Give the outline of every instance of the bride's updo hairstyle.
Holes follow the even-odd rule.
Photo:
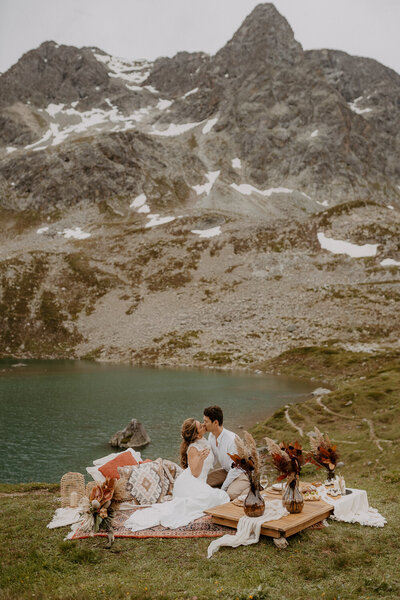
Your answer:
[[[182,439],[180,450],[180,460],[182,468],[185,469],[188,467],[187,450],[190,444],[194,442],[198,437],[198,433],[196,425],[196,420],[192,418],[188,418],[183,422],[181,431]]]

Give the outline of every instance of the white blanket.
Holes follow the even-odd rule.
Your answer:
[[[264,522],[269,521],[276,520],[288,514],[287,510],[282,505],[281,500],[273,500],[271,501],[266,501],[264,514],[259,517],[254,517],[242,516],[238,522],[237,529],[237,533],[234,535],[227,534],[212,541],[209,546],[207,557],[209,558],[222,546],[238,547],[240,545],[248,545],[256,543],[259,541],[261,527]]]
[[[55,511],[52,521],[46,526],[50,529],[70,525],[77,522],[81,519],[80,514],[78,508],[60,508]]]
[[[330,518],[336,520],[351,523],[359,523],[365,526],[383,527],[387,521],[377,510],[369,506],[367,493],[365,490],[351,489],[352,493],[338,498],[331,498],[326,492],[325,488],[319,488],[318,491],[322,499],[326,502],[334,506],[334,511]]]

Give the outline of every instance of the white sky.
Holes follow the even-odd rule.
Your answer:
[[[5,71],[20,58],[22,54],[48,40],[76,46],[96,46],[113,55],[129,58],[145,58],[153,60],[159,56],[172,56],[180,50],[192,51],[201,50],[213,54],[228,41],[244,19],[259,2],[252,0],[0,0],[0,72]],[[374,58],[400,73],[399,29],[400,19],[400,0],[274,0],[275,6],[288,20],[298,41],[302,44],[304,49],[321,48],[331,48],[343,50],[351,54]]]

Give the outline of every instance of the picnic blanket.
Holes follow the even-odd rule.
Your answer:
[[[211,516],[207,515],[199,518],[185,526],[175,529],[171,529],[158,525],[148,529],[134,532],[124,527],[125,522],[135,510],[142,510],[139,508],[128,511],[117,511],[113,520],[114,524],[114,537],[129,538],[213,538],[222,536],[226,534],[236,532],[232,528],[212,523]],[[79,523],[72,524],[72,531],[68,534],[67,539],[73,540],[93,537],[88,533],[82,531]],[[94,537],[107,537],[106,532],[98,532]]]

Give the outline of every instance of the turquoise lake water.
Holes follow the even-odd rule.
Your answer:
[[[31,361],[1,360],[0,365],[0,481],[13,483],[33,481],[56,482],[68,471],[78,471],[86,474],[85,467],[92,465],[92,461],[113,451],[107,442],[115,432],[124,428],[133,417],[143,423],[152,441],[141,453],[144,458],[162,457],[177,460],[179,455],[180,427],[184,419],[191,416],[201,420],[205,406],[218,404],[223,408],[226,428],[241,432],[240,425],[247,427],[264,418],[280,406],[300,399],[318,386],[314,383],[281,377],[201,370],[180,370],[141,368],[124,365],[101,364],[87,361]]]

